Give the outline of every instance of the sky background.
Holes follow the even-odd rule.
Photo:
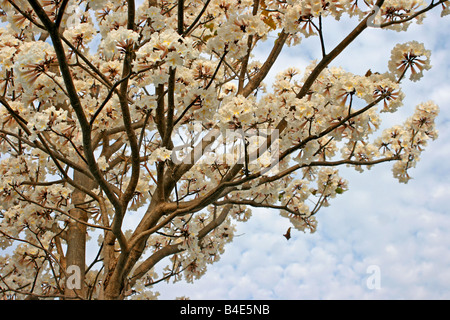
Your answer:
[[[313,234],[294,231],[289,242],[283,236],[289,226],[289,221],[281,217],[278,212],[264,209],[253,209],[253,215],[249,222],[238,224],[234,241],[227,245],[220,261],[208,267],[207,274],[193,283],[160,284],[154,289],[160,292],[159,299],[172,299],[183,296],[193,299],[433,299],[450,299],[450,211],[447,206],[450,196],[450,32],[450,15],[440,19],[439,9],[429,14],[422,25],[412,25],[406,33],[371,28],[367,30],[331,64],[362,75],[369,69],[385,73],[392,48],[398,43],[414,40],[424,43],[426,48],[432,50],[431,61],[433,66],[419,82],[404,81],[402,86],[405,94],[404,106],[396,113],[383,116],[385,127],[403,123],[413,112],[418,103],[432,100],[440,106],[441,111],[437,123],[439,138],[429,144],[416,168],[410,171],[414,179],[407,184],[400,184],[392,175],[392,164],[381,164],[362,174],[342,166],[339,173],[349,181],[349,191],[332,200],[330,207],[322,209],[318,214],[318,230]],[[291,66],[305,67],[311,59],[320,58],[320,47],[317,36],[305,40],[296,48],[285,48],[273,69],[279,71]],[[326,46],[329,52],[358,22],[342,18],[341,22],[324,20]],[[367,284],[373,275],[371,266],[376,266],[380,272],[380,287],[372,290]],[[254,53],[262,59],[268,54],[269,46],[262,46]],[[275,75],[272,71],[267,82]]]

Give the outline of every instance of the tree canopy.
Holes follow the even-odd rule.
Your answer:
[[[339,166],[351,166],[360,171],[380,163],[393,162],[393,176],[405,184],[410,178],[408,170],[415,166],[428,141],[438,138],[434,122],[440,108],[431,101],[418,102],[414,114],[403,123],[379,132],[382,113],[395,113],[403,103],[402,81],[419,81],[431,65],[431,52],[417,41],[398,43],[386,59],[386,71],[355,74],[331,63],[368,28],[390,29],[405,33],[412,23],[421,23],[429,10],[441,10],[442,17],[450,13],[448,0],[426,2],[419,0],[320,0],[191,0],[106,1],[100,0],[1,0],[0,5],[2,24],[0,31],[0,245],[4,253],[0,258],[0,291],[4,299],[43,298],[99,299],[149,299],[157,297],[157,283],[163,281],[192,281],[205,274],[208,264],[218,261],[226,243],[233,240],[235,223],[250,220],[253,206],[272,209],[291,222],[293,230],[314,232],[317,227],[316,213],[334,198],[348,190],[348,182],[339,175]],[[303,71],[294,66],[279,71],[270,88],[264,82],[282,51],[302,45],[302,39],[315,36],[321,52]],[[330,49],[325,43],[323,19],[339,19],[344,15],[351,17],[356,26]],[[265,60],[259,62],[252,53],[263,42],[270,47]],[[86,261],[86,250],[98,252],[94,261]],[[139,222],[129,228],[129,219]],[[163,272],[154,271],[161,263]]]

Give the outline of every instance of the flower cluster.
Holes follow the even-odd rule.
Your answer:
[[[426,15],[416,15],[416,13],[423,9],[428,4],[422,0],[386,0],[383,4],[378,13],[375,19],[375,24],[380,25],[386,24],[385,28],[392,29],[398,31],[406,31],[409,27],[414,21],[418,24],[421,24],[425,16]],[[365,2],[372,7],[374,6],[376,1],[370,0]],[[413,19],[408,19],[411,17],[416,17]],[[401,21],[403,23],[395,23]]]
[[[151,155],[149,159],[149,163],[152,164],[155,162],[163,162],[166,160],[170,159],[172,151],[171,153],[171,151],[166,149],[167,148],[159,148],[155,150],[154,150]]]
[[[410,80],[414,81],[418,81],[423,75],[423,71],[431,69],[430,60],[430,56],[431,52],[425,49],[423,44],[419,43],[416,41],[413,41],[402,44],[397,44],[392,50],[391,54],[391,58],[389,62],[389,68],[390,72],[396,75],[399,80],[404,76],[407,71],[411,70]]]
[[[441,17],[443,17],[450,14],[450,6],[447,2],[443,2],[442,4],[442,8]]]
[[[19,48],[20,52],[15,57],[14,69],[18,76],[18,80],[26,84],[33,84],[38,77],[47,72],[53,72],[49,69],[56,58],[52,47],[49,43],[41,41],[36,42],[24,42]]]
[[[422,151],[430,139],[435,140],[438,135],[435,125],[435,119],[439,111],[439,107],[432,102],[426,102],[418,105],[412,117],[407,120],[403,126],[395,126],[384,131],[381,137],[376,140],[375,145],[378,149],[380,153],[386,156],[399,156],[401,161],[396,162],[393,167],[393,171],[394,175],[399,181],[404,183],[408,182],[411,178],[407,170],[415,167]]]
[[[236,97],[227,97],[223,100],[219,110],[217,114],[219,123],[224,126],[230,126],[227,124],[233,123],[237,127],[241,127],[248,123],[250,123],[253,117],[253,111],[255,108],[255,102],[250,99],[240,96]]]
[[[125,52],[131,49],[134,44],[136,43],[139,38],[139,34],[137,32],[133,31],[121,26],[116,30],[111,30],[107,35],[102,41],[100,45],[106,58],[112,58],[116,54],[120,52]]]

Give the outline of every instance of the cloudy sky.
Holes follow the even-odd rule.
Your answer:
[[[432,68],[419,83],[404,81],[403,88],[406,95],[404,107],[396,114],[384,117],[386,126],[402,123],[414,110],[415,104],[432,99],[440,106],[441,112],[438,120],[439,138],[428,146],[416,168],[411,171],[414,179],[407,184],[401,184],[392,177],[391,164],[383,164],[361,174],[349,168],[341,168],[341,175],[349,181],[349,191],[333,200],[330,207],[322,209],[318,214],[319,228],[313,235],[295,231],[288,242],[283,236],[290,223],[273,210],[255,209],[249,222],[238,225],[234,242],[227,245],[220,261],[210,266],[205,276],[193,283],[161,284],[157,288],[163,300],[183,296],[200,299],[450,299],[450,212],[447,208],[450,197],[450,60],[450,16],[439,18],[440,9],[434,14],[430,14],[421,26],[414,25],[405,33],[390,32],[385,30],[369,29],[332,64],[363,75],[370,67],[373,71],[386,72],[391,49],[399,42],[417,40],[432,50]],[[297,48],[286,48],[274,69],[281,70],[294,65],[302,68],[313,58],[321,56],[317,37],[306,40]],[[356,20],[347,21],[339,23],[325,20],[326,43],[329,50],[355,26]],[[267,53],[267,47],[262,46],[256,54],[264,57]],[[379,275],[379,286],[369,286],[376,275]]]

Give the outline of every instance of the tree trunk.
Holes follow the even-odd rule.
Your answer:
[[[71,220],[68,226],[67,235],[66,271],[65,296],[69,299],[82,299],[86,298],[85,274],[86,268],[86,242],[87,238],[86,229],[86,225],[75,220]],[[71,198],[72,204],[77,207],[73,209],[69,212],[73,217],[83,222],[87,222],[88,218],[87,211],[84,209],[88,206],[82,204],[85,202],[85,193],[75,188]],[[87,188],[92,190],[95,186],[94,181],[75,170],[74,177],[74,182]]]

